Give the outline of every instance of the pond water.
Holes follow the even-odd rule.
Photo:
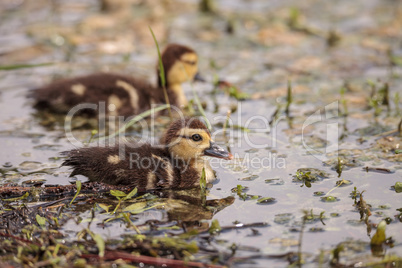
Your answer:
[[[393,257],[401,266],[402,250],[401,222],[402,194],[392,189],[395,184],[402,181],[401,133],[397,131],[401,119],[402,81],[402,1],[327,1],[216,1],[214,14],[199,12],[198,1],[10,1],[0,3],[0,66],[15,66],[9,70],[0,69],[0,176],[1,185],[19,185],[28,180],[45,180],[45,185],[69,185],[72,180],[68,168],[61,167],[60,152],[74,148],[66,136],[61,117],[39,117],[27,95],[30,90],[58,78],[84,74],[102,70],[133,75],[156,82],[156,49],[148,27],[152,27],[162,47],[171,42],[185,44],[195,49],[200,57],[200,70],[210,83],[185,85],[186,96],[192,100],[194,90],[206,107],[206,115],[213,127],[213,136],[217,143],[228,148],[236,157],[231,161],[211,161],[219,179],[208,192],[207,201],[223,199],[211,211],[201,205],[172,198],[143,197],[138,199],[138,209],[131,219],[142,233],[159,237],[175,237],[183,233],[183,222],[202,233],[193,237],[201,250],[189,259],[210,263],[211,259],[233,267],[283,267],[296,262],[298,252],[302,252],[303,267],[314,267],[332,264],[368,266]],[[138,231],[119,219],[102,224],[105,219],[114,218],[98,204],[118,205],[115,197],[106,194],[101,197],[86,197],[68,209],[70,215],[58,229],[63,235],[64,243],[79,240],[79,233],[86,228],[108,240],[119,240]],[[370,243],[378,224],[387,217],[386,236],[393,238],[393,246],[385,245],[379,250],[371,250]],[[156,130],[130,128],[126,134],[135,138],[157,139],[168,123],[168,118],[158,118]],[[213,81],[218,78],[230,82],[249,95],[248,100],[240,101],[219,89],[214,91]],[[88,128],[85,120],[79,119],[73,134],[78,141],[87,142],[96,124]],[[356,202],[363,191],[364,201],[370,205],[371,215],[364,214],[362,219]],[[205,239],[205,233],[215,219],[224,230]],[[292,101],[286,114],[288,83],[292,85]],[[224,136],[222,129],[228,110],[232,110],[228,128]],[[19,69],[16,64],[50,64]],[[106,11],[100,12],[100,2],[106,3]],[[384,92],[388,92],[388,106],[384,101]],[[343,245],[338,259],[334,252]],[[356,200],[352,199],[354,189],[357,196]],[[17,205],[25,201],[18,201],[10,204]],[[156,229],[149,228],[151,221]],[[77,177],[84,182],[86,177]]]

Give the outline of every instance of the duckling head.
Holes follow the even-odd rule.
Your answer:
[[[179,106],[183,106],[187,104],[187,100],[181,88],[181,84],[185,82],[191,81],[199,77],[197,76],[198,68],[198,57],[195,51],[188,47],[182,45],[176,44],[171,44],[166,47],[161,56],[163,65],[164,66],[167,88],[175,93],[177,99],[177,103]],[[162,87],[161,79],[158,72],[158,86]]]
[[[184,119],[180,119],[173,122],[162,139],[162,143],[166,145],[172,157],[181,159],[185,161],[199,160],[203,156],[208,156],[220,158],[228,160],[233,159],[233,155],[219,146],[215,144],[211,138],[211,135],[207,127],[199,120],[195,118],[186,118]]]
[[[198,71],[198,57],[195,51],[189,47],[177,44],[169,44],[162,53],[161,57],[165,72],[167,73],[166,78],[167,85],[168,87],[172,85],[179,84],[189,81],[192,81],[196,75]],[[160,77],[158,71],[158,85],[162,87]]]

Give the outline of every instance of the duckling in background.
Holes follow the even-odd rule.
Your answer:
[[[70,176],[81,175],[88,177],[90,181],[96,181],[116,185],[129,185],[137,188],[141,191],[155,189],[185,189],[199,186],[202,170],[205,169],[206,181],[211,182],[215,180],[215,174],[208,162],[201,156],[210,156],[228,160],[232,159],[233,155],[215,144],[207,127],[199,120],[195,118],[183,118],[173,122],[161,139],[161,146],[154,147],[149,144],[137,144],[133,147],[128,144],[122,150],[122,146],[117,145],[113,147],[93,147],[77,149],[61,153],[67,157],[62,166],[71,166],[73,170]]]
[[[109,73],[99,73],[75,78],[56,81],[46,86],[33,90],[31,95],[36,101],[35,108],[40,109],[45,109],[57,113],[66,113],[73,107],[81,103],[90,103],[99,104],[99,102],[105,102],[106,114],[111,115],[121,115],[127,117],[140,113],[151,108],[151,104],[159,104],[166,103],[166,102],[158,70],[158,82],[157,87],[151,85],[144,81],[132,77]],[[187,104],[187,100],[181,86],[182,83],[193,80],[203,80],[197,75],[198,67],[198,57],[195,51],[188,47],[177,44],[171,44],[166,47],[161,56],[165,72],[167,93],[170,104],[181,108]],[[80,112],[92,116],[97,116],[97,111],[91,109],[87,109]]]

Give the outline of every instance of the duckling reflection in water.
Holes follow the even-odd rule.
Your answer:
[[[129,185],[137,188],[141,191],[156,189],[182,189],[199,187],[201,175],[204,169],[206,182],[211,182],[216,179],[215,174],[207,160],[203,156],[215,157],[229,160],[233,158],[232,154],[215,144],[207,127],[199,120],[195,118],[185,118],[174,121],[170,126],[161,139],[161,146],[156,147],[149,144],[136,144],[135,148],[127,147],[122,153],[121,146],[117,145],[113,147],[89,147],[63,152],[67,157],[62,165],[72,167],[73,171],[70,176],[81,175],[88,177],[90,181],[96,181],[114,185]]]
[[[151,108],[152,104],[161,104],[166,102],[161,80],[157,69],[158,85],[155,87],[142,80],[127,76],[109,73],[100,73],[68,79],[56,81],[46,86],[33,90],[31,95],[35,100],[34,106],[40,110],[47,110],[56,113],[67,114],[70,109],[79,104],[84,103],[98,104],[104,101],[107,115],[115,116],[120,115],[126,117],[138,114]],[[165,72],[167,93],[170,104],[177,107],[181,108],[187,105],[187,100],[181,86],[182,83],[193,80],[204,80],[197,75],[198,69],[198,57],[194,50],[188,47],[177,44],[171,44],[166,47],[161,56]],[[92,109],[80,110],[80,113],[92,116],[97,116],[97,111]]]
[[[207,220],[211,220],[214,216],[217,213],[234,203],[235,199],[233,196],[228,196],[224,198],[206,200],[206,196],[202,193],[200,187],[182,190],[167,190],[151,191],[151,193],[157,195],[160,199],[157,201],[163,203],[163,210],[158,210],[153,217],[149,214],[150,218],[147,222],[148,225],[156,227],[159,225],[164,225],[169,222],[176,221],[178,226],[180,226],[187,231],[192,229],[196,229],[201,232],[208,230],[209,224]]]

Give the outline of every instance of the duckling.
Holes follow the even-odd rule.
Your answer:
[[[81,175],[88,177],[90,181],[96,181],[114,185],[129,185],[137,188],[142,191],[154,189],[184,189],[198,186],[204,168],[207,182],[211,182],[216,179],[215,174],[210,165],[202,156],[210,156],[228,160],[233,159],[233,155],[214,143],[206,126],[199,120],[195,118],[183,118],[174,121],[163,135],[159,146],[152,146],[148,144],[125,144],[126,146],[117,145],[113,147],[90,147],[61,152],[67,157],[62,166],[71,166],[73,170],[70,176]]]
[[[105,101],[106,114],[111,115],[121,115],[127,117],[137,114],[149,109],[152,104],[166,103],[161,81],[158,70],[158,83],[156,87],[151,85],[144,81],[131,77],[110,73],[99,73],[68,79],[56,81],[46,86],[33,90],[31,95],[37,102],[33,105],[38,109],[46,109],[52,112],[65,114],[74,106],[81,103],[91,103],[98,104]],[[187,104],[187,100],[181,86],[182,83],[192,80],[203,80],[197,73],[198,69],[197,65],[198,57],[195,51],[188,47],[177,44],[171,44],[166,47],[161,56],[165,72],[167,93],[170,104],[181,108]],[[97,116],[97,111],[90,109],[85,109],[80,112],[92,116]]]

